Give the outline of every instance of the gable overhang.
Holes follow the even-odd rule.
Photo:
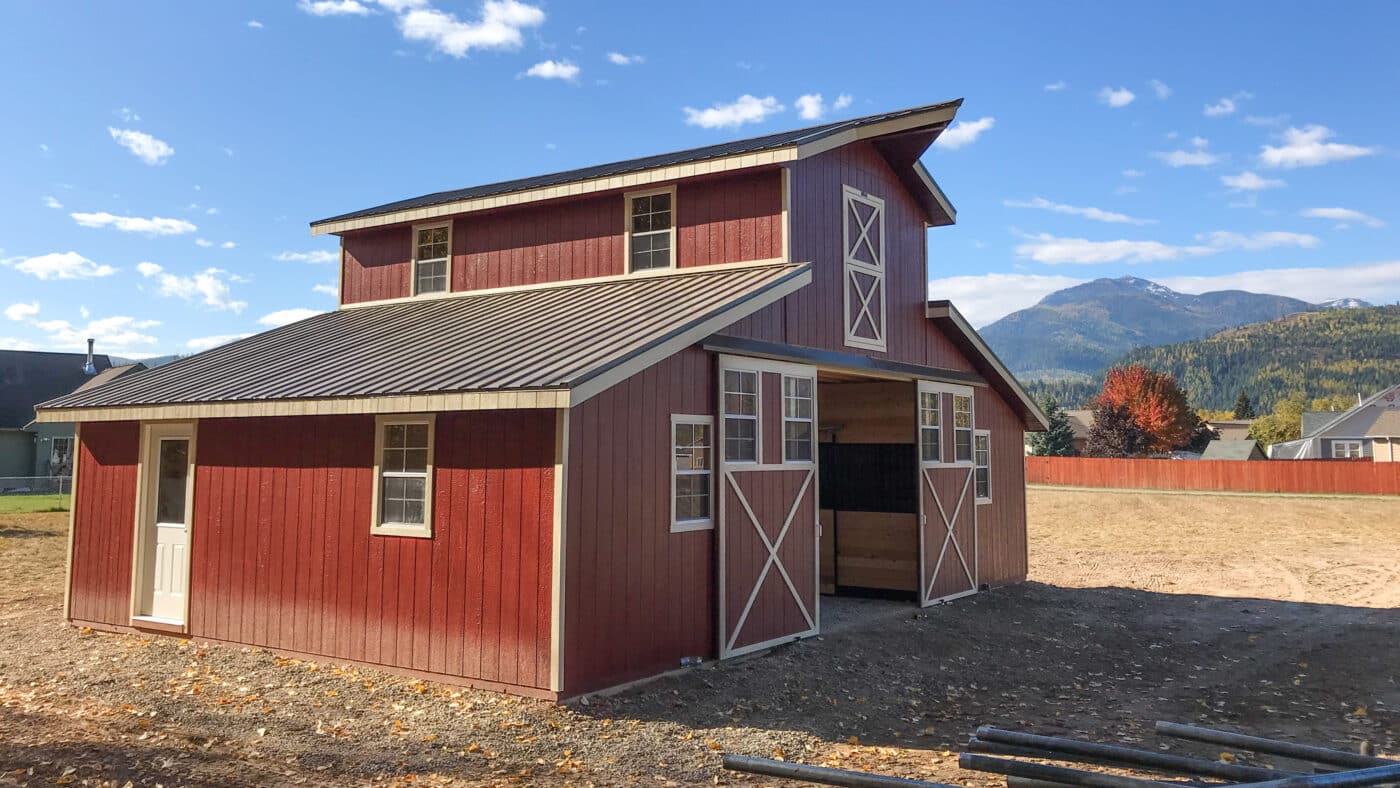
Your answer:
[[[927,380],[969,386],[988,386],[987,381],[977,374],[964,371],[907,363],[858,354],[723,335],[716,335],[704,340],[702,347],[709,351],[813,366],[820,372],[828,372],[862,378],[901,381]]]
[[[1035,432],[1048,430],[1048,419],[1031,396],[975,330],[949,300],[927,301],[926,316],[935,321],[944,333],[987,378],[990,384],[1020,413],[1027,430]]]
[[[1354,407],[1341,413],[1323,424],[1309,435],[1303,437],[1324,437],[1327,432],[1353,417],[1364,409],[1371,406],[1388,394],[1393,396],[1400,395],[1400,383],[1379,391],[1359,403]]]

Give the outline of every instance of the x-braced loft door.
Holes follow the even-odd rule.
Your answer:
[[[739,655],[819,632],[816,425],[816,381],[813,367],[722,355],[720,359],[719,488],[719,630],[721,658]]]
[[[972,389],[968,387],[920,381],[918,385],[920,523],[920,604],[924,606],[977,592],[977,517],[973,448],[974,422]]]

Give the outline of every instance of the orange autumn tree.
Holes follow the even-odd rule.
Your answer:
[[[1199,425],[1199,420],[1189,405],[1186,394],[1171,375],[1153,371],[1139,364],[1112,368],[1106,375],[1103,389],[1094,403],[1101,408],[1126,408],[1138,426],[1149,438],[1149,451],[1164,452],[1189,444]]]

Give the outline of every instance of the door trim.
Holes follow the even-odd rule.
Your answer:
[[[168,627],[177,627],[182,632],[188,632],[190,597],[190,571],[192,563],[193,545],[194,478],[197,465],[197,421],[145,422],[141,425],[140,449],[136,473],[137,499],[132,556],[129,609],[130,625],[136,627],[153,623]],[[159,458],[155,456],[161,440],[183,438],[189,442],[186,481],[185,512],[186,543],[184,572],[185,588],[182,622],[141,614],[141,602],[149,578],[144,577],[143,571],[145,551],[152,546],[148,541],[148,523],[154,526],[154,486],[159,476],[150,470],[157,466]]]

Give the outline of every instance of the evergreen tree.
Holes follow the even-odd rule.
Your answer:
[[[1047,393],[1041,396],[1040,404],[1049,424],[1047,431],[1028,434],[1032,454],[1038,456],[1073,456],[1074,452],[1073,442],[1074,434],[1067,415],[1053,396]]]
[[[1233,418],[1237,420],[1250,420],[1256,418],[1257,415],[1248,394],[1242,390],[1238,396],[1234,406]]]
[[[1115,405],[1102,400],[1094,409],[1094,423],[1087,441],[1085,450],[1087,457],[1132,458],[1146,454],[1152,442],[1152,436],[1141,428],[1131,410],[1126,404]]]

